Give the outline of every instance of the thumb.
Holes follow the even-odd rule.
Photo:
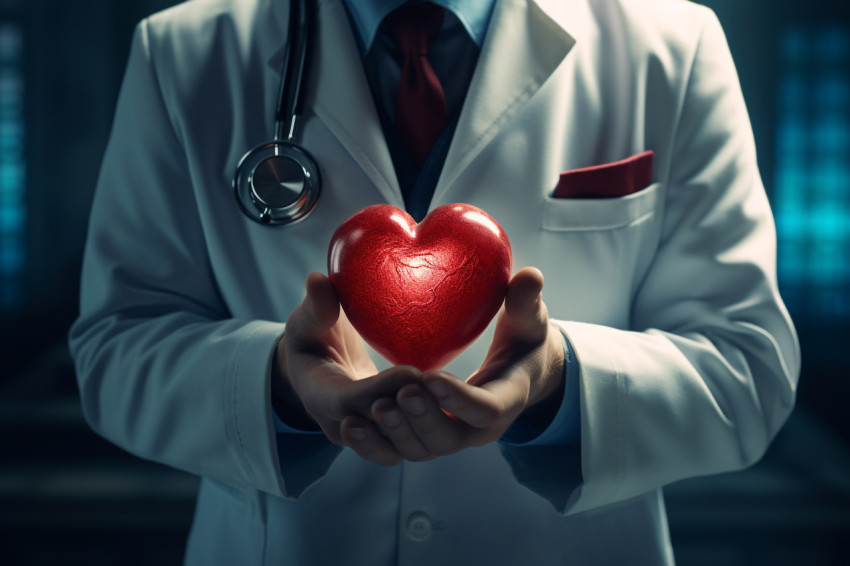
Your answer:
[[[340,312],[340,307],[338,299],[332,284],[326,276],[318,272],[313,272],[308,275],[306,282],[306,296],[298,308],[299,331],[302,335],[313,336],[321,335],[331,328],[338,320]]]
[[[503,321],[507,326],[506,330],[517,340],[526,341],[538,341],[545,338],[548,325],[548,313],[541,294],[543,286],[543,276],[539,269],[532,267],[527,267],[517,272],[510,281],[505,300],[505,308]]]

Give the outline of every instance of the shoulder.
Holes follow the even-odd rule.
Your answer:
[[[605,3],[619,6],[623,13],[629,15],[636,21],[662,29],[668,26],[680,28],[700,22],[707,14],[711,13],[711,9],[706,6],[687,0],[590,0],[594,2]]]
[[[707,7],[687,0],[577,0],[584,5],[589,31],[577,30],[579,47],[583,34],[587,40],[584,56],[595,62],[595,69],[610,68],[616,71],[621,82],[631,80],[655,88],[665,88],[672,97],[679,98],[700,58],[706,56],[707,52],[728,52],[724,34],[713,11]]]
[[[280,13],[285,13],[289,2],[272,0],[190,0],[149,16],[139,24],[141,33],[149,44],[154,56],[177,57],[190,63],[197,57],[201,57],[225,46],[229,52],[248,51],[256,41],[257,37],[267,33],[270,28],[279,24]]]
[[[212,30],[222,25],[229,26],[237,25],[242,21],[252,20],[270,2],[262,0],[189,0],[149,16],[144,22],[151,34],[158,38],[185,38],[202,35],[206,35]]]
[[[263,85],[268,73],[268,61],[285,44],[289,4],[287,0],[191,0],[154,14],[138,23],[127,74],[138,74],[156,86],[178,134],[186,141],[190,134],[214,114],[220,122],[233,115],[233,105],[245,103],[246,97],[261,96],[264,90],[254,86]]]
[[[251,76],[258,76],[271,56],[285,44],[289,2],[285,0],[190,0],[154,14],[139,23],[135,36],[136,49],[141,51],[155,70],[164,90],[172,89],[177,96],[194,96],[194,89],[218,87],[217,82],[248,80]]]
[[[608,31],[612,33],[620,32],[630,49],[635,52],[650,56],[655,55],[688,59],[697,49],[705,26],[717,22],[714,14],[708,7],[685,0],[590,0],[600,25],[608,27]]]

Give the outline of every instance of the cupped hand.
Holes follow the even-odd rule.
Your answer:
[[[361,417],[352,418],[367,439],[384,438],[401,457],[411,461],[421,461],[456,452],[468,447],[482,445],[498,440],[520,414],[542,430],[551,420],[560,405],[560,391],[564,376],[564,352],[559,330],[549,322],[548,313],[542,298],[543,275],[537,268],[527,268],[516,273],[509,284],[504,307],[498,319],[493,340],[483,363],[477,371],[465,382],[448,373],[440,371],[426,372],[419,381],[404,385],[396,395],[377,399],[371,406],[371,415],[377,427]]]
[[[401,461],[401,457],[388,440],[361,426],[359,418],[368,417],[375,400],[389,396],[393,397],[408,384],[420,381],[421,374],[417,369],[407,366],[397,366],[378,373],[364,346],[362,339],[345,317],[330,281],[321,273],[311,273],[306,280],[306,297],[293,311],[287,320],[286,330],[276,349],[273,363],[272,400],[276,414],[288,425],[303,430],[320,429],[332,443],[350,446],[366,459],[382,465],[392,465]]]

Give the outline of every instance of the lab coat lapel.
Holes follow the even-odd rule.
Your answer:
[[[576,41],[563,27],[567,15],[561,5],[575,3],[559,1],[503,0],[498,3],[492,16],[476,70],[473,76],[455,134],[432,202],[439,201],[460,175],[502,128],[509,127],[513,118],[561,63]]]
[[[319,1],[317,28],[305,106],[320,119],[362,169],[388,203],[403,208],[404,204],[391,158],[367,81],[356,43],[342,2],[338,0]],[[285,44],[269,61],[279,76]],[[285,22],[288,3],[277,2],[284,7],[278,9],[278,19]],[[321,152],[315,151],[318,160]]]

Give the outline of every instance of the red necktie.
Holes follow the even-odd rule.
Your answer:
[[[401,78],[396,100],[394,124],[397,132],[417,167],[421,169],[434,144],[446,125],[446,101],[442,87],[427,57],[429,43],[439,30],[444,16],[444,9],[429,2],[416,4],[405,3],[387,16],[384,22],[388,33],[395,41],[404,59]]]

